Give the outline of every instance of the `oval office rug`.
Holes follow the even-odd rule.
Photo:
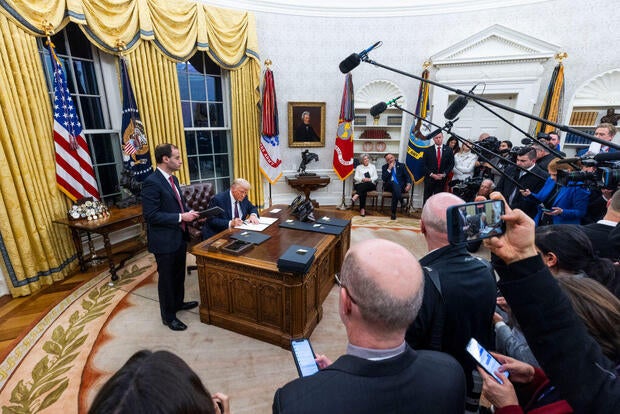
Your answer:
[[[15,346],[0,364],[0,405],[3,413],[85,413],[99,388],[135,352],[142,349],[169,350],[184,359],[211,392],[223,392],[230,395],[234,414],[253,413],[270,413],[273,396],[276,389],[298,376],[290,352],[280,347],[200,322],[197,309],[179,312],[178,317],[189,326],[185,332],[174,332],[161,324],[158,300],[156,264],[152,255],[146,253],[135,258],[119,271],[122,280],[113,287],[108,286],[109,272],[104,272],[75,289],[71,294],[47,313]],[[369,238],[385,238],[407,246],[418,258],[426,252],[426,244],[415,219],[360,220],[353,217],[351,245]],[[323,304],[323,317],[310,337],[316,354],[325,354],[334,361],[346,351],[346,334],[338,315],[338,288],[334,287]],[[199,300],[199,288],[195,270],[186,279],[185,300]],[[196,261],[192,255],[188,255],[188,265]]]

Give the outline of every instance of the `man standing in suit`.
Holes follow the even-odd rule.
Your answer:
[[[528,189],[533,193],[538,193],[543,187],[548,176],[548,172],[543,170],[536,165],[536,150],[533,148],[529,148],[518,154],[516,160],[516,164],[527,171],[513,167],[507,168],[505,174],[519,183],[521,187],[517,187],[512,181],[508,180],[503,175],[498,184],[496,190],[502,193],[512,209],[519,208],[532,218],[536,216],[538,211],[537,206],[539,201],[532,197],[525,196],[522,192]]]
[[[438,284],[429,277],[425,280],[423,304],[416,318],[407,331],[406,342],[415,349],[429,349],[449,353],[462,365],[467,382],[468,397],[475,405],[476,393],[473,388],[475,364],[465,349],[470,338],[476,338],[486,349],[493,349],[494,345],[492,320],[496,303],[496,284],[492,268],[488,262],[474,257],[467,252],[465,243],[453,245],[448,242],[446,213],[449,207],[465,203],[461,198],[449,193],[441,193],[430,197],[423,207],[421,219],[421,229],[427,242],[429,253],[420,260],[420,264],[432,268],[438,275]],[[478,226],[481,218],[474,214],[469,217],[478,217]]]
[[[159,145],[155,148],[156,170],[143,182],[142,193],[143,212],[147,226],[148,250],[155,255],[159,274],[158,287],[158,292],[162,322],[171,329],[177,331],[185,330],[187,326],[176,317],[176,312],[180,310],[189,310],[198,306],[196,301],[184,302],[184,288],[186,257],[186,243],[189,238],[187,231],[188,223],[198,218],[199,214],[189,209],[181,196],[178,180],[172,174],[180,169],[182,162],[179,150],[176,146],[168,143]]]
[[[384,156],[386,163],[382,167],[382,181],[384,182],[383,189],[392,193],[391,208],[391,219],[396,220],[396,213],[398,202],[403,203],[402,196],[410,191],[412,182],[409,173],[407,172],[405,164],[398,162],[393,154],[389,153]]]
[[[620,222],[620,190],[617,190],[607,203],[607,211],[603,218],[595,223],[582,226],[582,228],[591,240],[595,254],[600,257],[604,257],[616,261],[620,261],[620,250],[617,244],[613,243],[610,239],[611,232],[617,227]]]
[[[423,160],[425,172],[424,189],[424,197],[423,202],[425,203],[428,198],[433,195],[444,191],[447,176],[452,170],[454,166],[454,158],[452,150],[447,146],[442,144],[444,135],[440,132],[431,139],[433,139],[434,144],[424,150]]]
[[[204,240],[224,230],[237,226],[242,225],[245,218],[251,223],[255,224],[259,223],[257,208],[249,201],[247,195],[251,187],[250,183],[246,180],[242,178],[237,178],[233,182],[229,190],[219,193],[212,198],[209,204],[209,208],[217,206],[225,210],[221,215],[210,217],[206,222],[202,229],[202,234]]]
[[[405,248],[393,242],[381,239],[370,239],[352,246],[345,256],[340,275],[336,280],[339,284],[339,315],[348,336],[347,353],[332,363],[323,354],[316,358],[320,371],[311,376],[295,379],[276,391],[273,403],[273,413],[348,413],[365,414],[388,413],[396,414],[416,412],[429,414],[464,412],[465,381],[462,369],[454,359],[448,355],[431,351],[415,351],[405,343],[404,336],[408,325],[413,321],[421,304],[424,289],[422,268],[412,254]]]

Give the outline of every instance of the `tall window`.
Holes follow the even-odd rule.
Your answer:
[[[67,78],[68,87],[84,130],[85,137],[89,147],[100,195],[104,201],[115,201],[120,195],[119,181],[121,166],[121,156],[119,135],[118,131],[112,129],[106,96],[99,53],[91,44],[75,24],[68,24],[65,29],[51,38],[55,46],[55,50]],[[41,41],[40,52],[46,72],[50,95],[53,100],[53,71],[48,47]]]
[[[232,168],[231,156],[230,127],[228,113],[225,109],[224,94],[226,81],[223,77],[221,69],[203,52],[198,52],[187,62],[178,64],[177,69],[180,91],[184,127],[190,177],[190,182],[213,182],[216,192],[223,191],[229,187]]]

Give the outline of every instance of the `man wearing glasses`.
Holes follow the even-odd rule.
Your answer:
[[[339,288],[339,314],[348,336],[347,353],[332,363],[325,355],[315,358],[320,368],[316,374],[294,380],[276,391],[273,404],[273,413],[336,413],[347,412],[360,414],[369,413],[462,413],[464,409],[465,379],[460,365],[449,355],[431,351],[415,351],[404,342],[405,331],[415,318],[421,305],[424,289],[424,278],[421,266],[409,251],[397,244],[383,239],[370,239],[354,245],[345,256],[341,272],[336,278]],[[387,272],[385,263],[391,263]]]

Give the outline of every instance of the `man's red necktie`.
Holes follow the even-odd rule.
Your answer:
[[[441,147],[438,146],[437,149],[437,163],[438,173],[440,172],[441,156]]]

